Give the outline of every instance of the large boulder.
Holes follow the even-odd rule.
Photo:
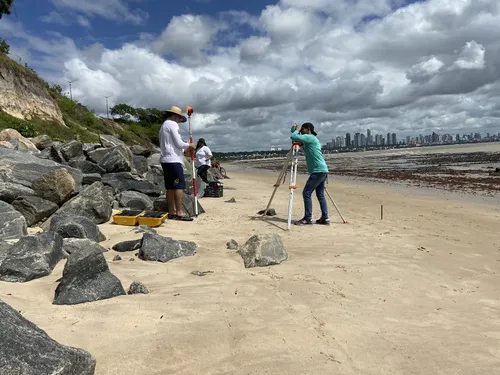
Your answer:
[[[159,196],[163,193],[164,189],[160,186],[154,184],[146,179],[141,178],[136,176],[129,172],[122,172],[118,173],[112,173],[103,175],[102,182],[104,184],[114,188],[119,192],[128,191],[130,190],[137,191],[150,196]]]
[[[110,272],[108,265],[101,251],[93,247],[83,247],[69,255],[63,271],[63,275],[59,284],[56,289],[53,304],[58,305],[71,305],[100,300],[107,299],[126,294],[124,289],[120,281],[115,275]]]
[[[126,172],[130,172],[133,167],[133,156],[130,150],[125,146],[117,146],[108,149],[101,160],[99,161],[98,165],[102,168],[108,173]]]
[[[172,238],[150,233],[144,233],[140,250],[138,256],[141,259],[147,261],[152,261],[167,262],[173,259],[185,256],[192,256],[196,254],[196,248],[198,247],[196,243],[190,241],[178,240],[173,240]]]
[[[106,171],[106,170],[98,165],[98,164],[92,162],[92,161],[87,160],[83,160],[77,159],[79,160],[73,160],[69,162],[69,165],[80,170],[85,174],[92,174],[97,173],[101,175],[107,172]]]
[[[133,163],[134,167],[138,174],[143,175],[148,172],[149,168],[146,157],[142,156],[134,155],[133,158]]]
[[[84,252],[94,251],[98,253],[103,253],[108,251],[108,250],[92,240],[84,238],[63,238],[63,250],[66,256],[79,253]]]
[[[73,140],[61,146],[61,152],[65,160],[68,161],[78,159],[85,159],[85,157],[83,153],[83,145],[80,141]]]
[[[71,347],[60,344],[48,336],[46,332],[42,330],[33,323],[24,318],[20,313],[0,299],[0,374],[9,375],[95,375],[96,361],[89,353],[81,349]]]
[[[53,141],[49,136],[45,135],[40,135],[31,139],[31,140],[33,143],[37,148],[37,149],[42,150],[46,149],[52,145],[53,143]]]
[[[147,209],[149,210],[153,208],[153,202],[150,197],[142,193],[135,191],[125,191],[121,193],[120,192],[118,201],[121,207],[125,207],[134,210],[143,210]]]
[[[16,198],[23,196],[29,196],[34,195],[34,191],[32,189],[20,184],[8,182],[0,182],[0,200],[8,203],[12,203]]]
[[[15,150],[26,152],[31,151],[38,153],[38,149],[33,142],[24,137],[17,131],[13,129],[7,129],[0,131],[0,141],[6,141],[12,144]]]
[[[105,148],[109,148],[117,146],[126,146],[126,144],[122,141],[115,137],[110,135],[101,134],[99,137],[101,145]]]
[[[27,196],[23,197],[20,197],[12,202],[12,206],[23,215],[26,220],[27,226],[31,227],[32,226],[49,217],[58,210],[59,206],[55,203],[35,196]]]
[[[269,234],[263,234],[253,235],[238,251],[243,259],[244,261],[245,268],[258,267],[263,267],[280,264],[284,260],[288,259],[288,255],[284,247],[281,237],[278,234],[273,233]]]
[[[54,232],[45,232],[35,235],[22,237],[21,239],[9,248],[7,254],[0,265],[0,280],[11,282],[25,282],[50,275],[56,265],[63,257],[63,240],[61,236]]]
[[[53,202],[60,206],[69,199],[76,191],[76,185],[75,181],[69,172],[64,168],[58,168],[43,174],[40,178],[34,181],[32,187],[35,193],[35,195],[42,198]]]
[[[0,201],[0,212],[2,213],[0,216],[0,239],[2,240],[17,239],[27,235],[27,225],[26,220],[22,214],[18,211],[11,205],[5,202]]]
[[[87,217],[71,214],[58,213],[51,218],[48,231],[56,232],[64,238],[70,238],[89,239],[96,242],[101,242],[107,239],[105,236],[100,230],[95,221]]]
[[[0,148],[0,182],[7,182],[19,184],[32,188],[33,182],[37,180],[46,173],[59,168],[65,168],[73,178],[75,182],[75,192],[81,191],[82,173],[80,170],[54,162],[55,161],[40,158],[30,154],[4,148]]]
[[[112,215],[112,203],[114,199],[113,196],[105,186],[100,182],[96,182],[87,187],[78,195],[65,203],[57,212],[57,214],[70,214],[87,217],[95,222],[93,223],[100,224],[109,221]]]

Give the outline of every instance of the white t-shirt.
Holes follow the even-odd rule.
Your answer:
[[[170,120],[166,120],[162,125],[159,132],[161,154],[160,159],[160,163],[179,163],[184,164],[184,150],[189,147],[189,143],[184,142],[181,138],[179,129],[179,125],[174,121]]]
[[[195,167],[197,168],[203,165],[206,165],[211,166],[211,162],[208,158],[212,156],[211,150],[206,146],[203,146],[197,150],[196,154]]]

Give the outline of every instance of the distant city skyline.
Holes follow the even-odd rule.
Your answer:
[[[488,141],[500,141],[500,132],[496,133],[483,132],[455,133],[439,133],[434,131],[429,134],[407,135],[399,138],[396,132],[389,132],[385,134],[378,134],[372,135],[371,129],[366,129],[366,133],[356,132],[348,132],[343,135],[334,136],[331,140],[326,142],[323,147],[329,150],[336,149],[348,149],[371,148],[390,146],[417,146],[428,145],[445,144],[464,143]]]

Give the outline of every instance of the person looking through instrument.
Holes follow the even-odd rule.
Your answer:
[[[307,169],[310,175],[303,190],[304,209],[305,211],[303,218],[294,222],[295,225],[302,225],[313,224],[312,217],[312,203],[311,196],[313,191],[316,191],[316,195],[320,205],[322,216],[315,222],[318,224],[329,225],[328,206],[324,194],[325,188],[325,184],[329,171],[321,150],[321,145],[318,139],[312,123],[307,122],[300,126],[296,125],[292,126],[290,139],[294,142],[300,142],[306,158]]]

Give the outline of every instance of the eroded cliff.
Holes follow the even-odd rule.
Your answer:
[[[13,116],[21,119],[28,120],[36,117],[45,120],[52,120],[64,125],[63,115],[57,103],[49,93],[45,82],[38,77],[35,73],[12,60],[4,54],[0,53],[0,109]]]

